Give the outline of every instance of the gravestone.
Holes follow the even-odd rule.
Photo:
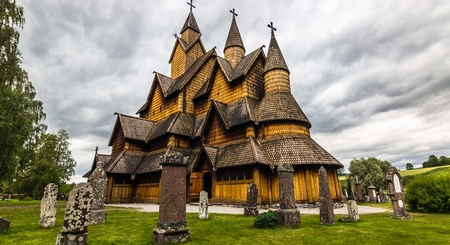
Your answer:
[[[354,200],[354,197],[352,187],[352,181],[348,176],[347,181],[347,200]]]
[[[200,192],[199,207],[199,219],[208,219],[208,192],[204,191],[202,191]]]
[[[91,214],[90,218],[91,224],[105,223],[106,219],[106,212],[104,204],[105,204],[107,183],[108,179],[103,167],[103,163],[98,161],[95,169],[88,178],[88,183],[91,184],[93,191],[93,200],[91,210]]]
[[[280,208],[277,212],[277,219],[279,224],[285,227],[290,228],[294,228],[300,226],[300,211],[296,209],[295,205],[294,190],[294,170],[291,164],[282,164],[277,167],[277,169],[279,188]]]
[[[0,232],[3,231],[4,231],[8,230],[11,222],[8,220],[2,217],[0,217]]]
[[[405,203],[404,198],[404,193],[403,189],[402,178],[395,167],[389,167],[388,171],[386,175],[386,180],[388,183],[390,194],[391,201],[393,206],[393,212],[392,217],[395,218],[409,218],[411,217],[406,211]]]
[[[247,216],[257,216],[259,213],[257,206],[257,202],[258,190],[256,184],[252,183],[248,185],[247,194],[246,207],[244,207],[244,215]]]
[[[325,169],[322,165],[319,169],[318,173],[319,181],[319,200],[320,219],[320,223],[323,224],[333,225],[335,222],[334,218],[333,201],[331,197],[326,168]]]
[[[356,181],[354,182],[355,190],[355,200],[358,202],[364,202],[362,187],[362,182],[360,181],[358,181],[358,177],[356,177]]]
[[[190,240],[190,232],[186,224],[186,181],[188,158],[183,158],[180,152],[176,152],[169,155],[167,154],[160,157],[160,164],[162,165],[161,182],[160,194],[159,215],[157,226],[153,231],[153,241],[158,244],[171,243],[185,242]]]
[[[368,194],[370,203],[375,203],[377,202],[376,187],[372,185],[371,185],[367,187]]]
[[[388,197],[384,191],[383,188],[379,188],[379,190],[380,202],[384,202],[382,203],[388,202]]]
[[[45,227],[51,227],[55,226],[57,209],[57,203],[58,187],[57,185],[53,183],[48,183],[50,184],[47,184],[44,190],[44,195],[41,200],[40,207],[40,220],[39,222],[40,226]]]
[[[57,245],[82,245],[87,244],[87,240],[88,232],[87,228],[90,223],[90,213],[92,202],[93,197],[93,193],[91,185],[87,183],[78,183],[70,193],[69,196],[66,208],[63,225],[60,233],[58,234],[56,242]]]

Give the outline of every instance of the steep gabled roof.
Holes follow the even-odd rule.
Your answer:
[[[197,33],[201,33],[195,18],[193,13],[191,10],[180,32],[181,33],[182,33],[189,28],[197,32]]]
[[[166,152],[166,148],[163,149],[146,153],[139,165],[134,172],[134,174],[143,174],[147,173],[156,172],[160,170],[161,169],[160,160],[160,156],[163,156]]]
[[[264,73],[274,69],[281,69],[286,70],[289,74],[289,70],[278,44],[274,34],[274,28],[272,28],[271,34],[271,38],[268,51],[267,58],[264,69]]]
[[[256,118],[257,123],[269,121],[289,120],[293,121],[297,121],[301,122],[310,128],[311,124],[306,116],[303,112],[290,92],[273,92],[265,95],[261,101],[257,106],[255,110]]]
[[[134,117],[126,115],[119,113],[114,113],[118,116],[109,141],[109,146],[112,146],[115,133],[121,127],[123,131],[125,139],[131,139],[141,141],[145,141],[147,136],[150,132],[155,123],[146,119]]]
[[[235,18],[235,15],[233,11],[233,16],[229,32],[227,38],[226,43],[224,49],[225,50],[229,47],[240,47],[244,49],[245,52],[245,48],[239,31]]]
[[[168,133],[176,134],[191,137],[193,137],[194,128],[195,124],[195,116],[192,114],[177,112],[155,123],[155,124],[151,132],[147,136],[146,140],[147,142]]]
[[[205,125],[208,113],[204,113],[199,115],[198,114],[195,118],[195,122],[194,131],[193,137],[200,137],[202,133],[202,131]]]
[[[175,52],[177,45],[180,44],[184,51],[185,52],[186,52],[192,48],[198,42],[200,45],[204,53],[206,52],[205,48],[204,48],[203,44],[200,39],[201,38],[201,34],[197,34],[199,35],[190,42],[191,43],[186,43],[186,41],[179,37],[176,37],[176,41],[174,44],[171,54],[169,58],[169,64],[172,63],[172,62]]]
[[[229,104],[222,103],[217,101],[211,100],[211,104],[210,111],[214,108],[218,114],[219,117],[223,123],[226,129],[246,123],[251,121],[255,121],[254,108],[258,102],[257,100],[245,97],[233,102]]]
[[[103,164],[103,168],[104,168],[106,172],[106,170],[108,166],[108,164],[112,157],[111,155],[101,154],[96,154],[94,158],[93,163],[90,170],[82,176],[82,177],[86,178],[90,176],[90,174],[94,171],[97,166],[97,162],[102,162]]]
[[[321,147],[321,146],[308,136],[304,135],[280,135],[278,136],[270,137],[262,139],[258,139],[266,155],[275,166],[287,163],[294,165],[308,165],[312,164],[317,165],[333,165],[339,168],[344,166],[329,153]]]
[[[110,167],[110,173],[125,174],[133,174],[139,165],[146,154],[146,152],[129,150],[126,150],[114,161],[113,166]]]
[[[247,74],[251,67],[257,59],[259,55],[263,55],[264,59],[265,58],[264,53],[262,49],[264,47],[261,47],[247,55],[238,63],[234,69],[231,68],[231,66],[228,61],[223,58],[219,57],[217,57],[218,63],[225,76],[226,77],[228,82],[231,82],[240,77],[243,76],[247,75]]]
[[[219,145],[219,149],[217,155],[217,159],[216,164],[217,168],[224,168],[229,167],[246,165],[259,163],[260,164],[270,165],[269,161],[264,154],[260,146],[254,138],[247,138],[247,139],[231,142],[221,145]]]

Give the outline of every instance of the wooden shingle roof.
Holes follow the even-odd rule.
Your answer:
[[[201,33],[195,18],[192,11],[191,10],[180,32],[181,33],[182,33],[189,28],[199,33]]]
[[[114,113],[119,117],[117,117],[115,125],[109,141],[109,146],[112,146],[113,142],[114,135],[117,129],[120,127],[122,128],[124,135],[125,139],[131,139],[141,141],[145,141],[147,136],[150,132],[155,123],[146,119],[130,116],[118,113]]]
[[[217,101],[211,100],[212,106],[211,108],[215,108],[221,120],[224,124],[227,129],[239,125],[255,120],[254,109],[257,103],[257,100],[245,97],[229,104],[222,103]]]
[[[192,114],[177,112],[155,123],[155,124],[151,131],[146,140],[147,142],[168,133],[176,134],[186,136],[193,137],[196,120],[195,116]]]
[[[272,92],[265,95],[261,101],[257,106],[255,111],[256,117],[257,122],[278,121],[286,120],[297,121],[301,122],[310,128],[311,124],[310,122],[290,92]]]
[[[98,161],[103,163],[103,167],[105,171],[105,172],[109,165],[109,163],[112,157],[111,155],[101,154],[96,154],[94,158],[94,160],[90,170],[82,176],[82,177],[86,178],[90,176],[90,174],[94,171],[97,166]]]
[[[312,139],[308,136],[304,135],[297,135],[293,136],[286,135],[282,136],[279,136],[262,139],[258,139],[266,155],[275,166],[282,164],[288,163],[292,165],[333,165],[339,168],[344,166],[341,163]]]
[[[264,53],[262,49],[262,46],[254,51],[247,55],[238,63],[234,69],[231,68],[231,66],[228,61],[223,58],[217,56],[217,60],[219,65],[226,77],[228,82],[231,82],[242,76],[246,75],[258,57],[262,54],[265,59]]]
[[[224,168],[229,167],[246,165],[259,163],[260,164],[270,165],[269,161],[264,154],[260,146],[254,138],[246,138],[248,139],[227,143],[219,146],[216,164],[217,168]]]
[[[147,173],[156,172],[160,170],[160,156],[162,156],[166,153],[166,149],[162,149],[162,150],[151,152],[146,153],[142,160],[136,169],[135,168],[134,174],[143,174]]]
[[[235,15],[233,13],[233,16],[230,28],[226,42],[224,49],[225,51],[228,47],[232,47],[235,46],[243,48],[245,53],[245,49],[239,30],[235,19]]]
[[[274,69],[281,69],[286,70],[289,74],[289,70],[278,44],[274,34],[274,30],[272,28],[271,34],[271,38],[268,51],[267,58],[264,69],[264,73]]]
[[[124,174],[133,174],[145,156],[147,152],[128,150],[127,150],[116,159],[114,165],[109,172],[111,173]]]

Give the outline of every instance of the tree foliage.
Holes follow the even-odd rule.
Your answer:
[[[351,177],[358,177],[358,180],[362,182],[362,187],[365,192],[368,186],[373,185],[378,188],[381,187],[387,188],[385,179],[388,168],[392,165],[387,161],[383,161],[373,157],[366,158],[354,159],[350,162],[350,165],[348,169]]]
[[[75,162],[68,148],[69,144],[67,131],[61,130],[56,134],[46,133],[47,126],[42,123],[45,118],[42,101],[36,100],[36,92],[28,77],[27,72],[21,68],[22,57],[18,47],[20,34],[19,29],[23,28],[25,21],[22,7],[16,4],[15,0],[0,0],[0,123],[0,183],[7,183],[2,186],[11,186],[13,178],[19,180],[15,187],[37,195],[43,191],[46,184],[53,182],[60,185],[67,181],[74,172]]]
[[[422,167],[423,165],[423,168],[433,167],[437,166],[441,166],[450,165],[450,158],[443,156],[439,157],[439,158],[434,155],[430,155],[427,161],[423,162]]]
[[[410,170],[414,169],[414,167],[411,163],[407,163],[406,166],[406,170]]]
[[[69,147],[69,136],[65,130],[59,130],[56,134],[44,133],[37,138],[35,143],[31,145],[28,150],[29,152],[28,157],[32,157],[28,161],[24,161],[18,172],[18,191],[25,193],[31,194],[35,197],[41,197],[45,186],[49,183],[54,183],[61,187],[67,182],[74,173],[74,170],[76,163],[71,154]]]
[[[32,84],[28,79],[27,72],[20,67],[21,61],[21,54],[18,48],[20,34],[17,28],[22,28],[25,21],[23,15],[23,8],[16,5],[15,1],[3,0],[0,3],[0,19],[1,23],[0,30],[0,127],[0,181],[6,180],[10,180],[16,169],[23,146],[26,141],[34,131],[37,124],[45,118],[43,111],[42,102],[35,99],[36,92]]]

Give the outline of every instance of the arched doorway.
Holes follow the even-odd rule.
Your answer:
[[[208,194],[208,198],[212,198],[212,172],[207,172],[203,174],[203,190],[207,192]]]

